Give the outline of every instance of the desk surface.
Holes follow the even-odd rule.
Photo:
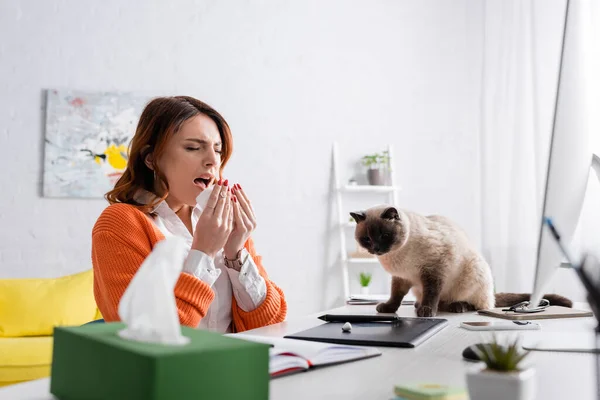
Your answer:
[[[393,386],[400,383],[423,382],[436,382],[466,387],[465,372],[475,364],[463,360],[461,354],[465,347],[485,340],[492,335],[488,332],[467,331],[458,326],[461,321],[472,320],[499,320],[474,313],[456,314],[443,313],[437,316],[449,319],[449,326],[414,349],[381,347],[382,356],[313,370],[273,379],[270,384],[270,398],[291,400],[320,399],[378,399],[387,400],[393,398]],[[596,369],[594,356],[590,354],[547,352],[532,352],[528,361],[536,366],[537,399],[569,399],[588,400],[596,399],[595,384]],[[0,388],[0,400],[55,400],[49,393],[49,378]],[[540,320],[543,329],[538,331],[498,332],[500,338],[507,335],[539,335],[545,332],[571,332],[576,333],[590,331],[596,326],[593,318],[573,318],[557,320]],[[247,332],[258,335],[279,337],[324,323],[316,318],[320,313]],[[333,313],[375,313],[374,306],[347,306],[326,312]],[[402,316],[414,316],[414,307],[404,305],[397,313]]]

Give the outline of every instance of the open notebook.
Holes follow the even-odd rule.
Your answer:
[[[346,304],[351,305],[375,305],[379,303],[387,301],[389,299],[389,295],[385,294],[384,295],[376,294],[355,294],[349,296],[346,300]],[[416,300],[415,296],[410,292],[402,299],[402,305],[413,305]]]
[[[360,347],[356,346],[321,343],[290,339],[273,337],[254,336],[247,334],[240,333],[236,334],[226,334],[228,336],[272,345],[270,352],[269,372],[272,378],[299,372],[306,371],[312,368],[341,363],[377,356],[383,354],[378,349],[369,347]]]

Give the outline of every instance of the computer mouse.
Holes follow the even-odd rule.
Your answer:
[[[473,361],[476,362],[481,361],[481,360],[477,354],[473,349],[476,346],[490,346],[490,343],[478,343],[480,344],[475,344],[468,347],[463,350],[462,354],[463,358],[469,361]]]
[[[478,356],[473,349],[474,344],[473,346],[470,346],[464,349],[462,353],[463,358],[469,361],[480,361],[479,357]]]

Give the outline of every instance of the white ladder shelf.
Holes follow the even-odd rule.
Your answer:
[[[343,206],[343,194],[364,193],[383,194],[388,196],[388,203],[397,206],[397,192],[402,188],[394,185],[395,179],[393,165],[393,156],[391,144],[387,146],[389,160],[390,176],[391,185],[386,186],[364,185],[342,185],[340,178],[338,147],[336,141],[333,144],[333,160],[335,191],[339,223],[340,247],[340,262],[342,271],[344,295],[346,300],[350,297],[349,265],[354,264],[368,264],[379,263],[378,259],[374,257],[350,257],[347,249],[346,240],[349,229],[357,225],[352,222],[348,222],[349,218],[349,214],[345,214]],[[391,276],[388,276],[388,291],[391,283]],[[368,296],[381,296],[389,294],[371,294]]]

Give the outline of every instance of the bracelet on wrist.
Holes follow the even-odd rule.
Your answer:
[[[239,272],[244,262],[241,259],[242,251],[243,249],[238,251],[235,258],[231,259],[227,258],[224,254],[224,261],[226,266]]]

